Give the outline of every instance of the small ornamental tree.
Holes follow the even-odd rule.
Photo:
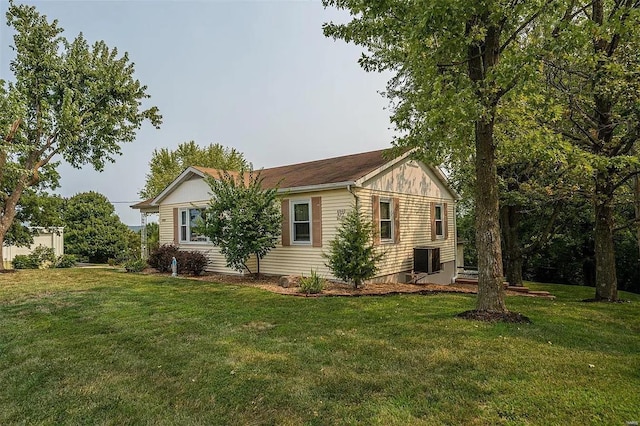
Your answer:
[[[219,247],[227,262],[227,266],[239,271],[246,269],[249,273],[253,273],[246,264],[251,255],[255,255],[257,260],[257,274],[260,275],[260,260],[274,247],[280,236],[282,216],[279,207],[276,202],[277,188],[263,189],[259,171],[256,175],[251,171],[246,176],[244,172],[236,173],[223,172],[218,179],[208,178],[208,183],[211,188],[213,196],[208,207],[202,216],[204,218],[197,231],[210,238],[213,243]]]
[[[328,260],[327,265],[336,277],[353,283],[355,288],[359,287],[364,281],[375,276],[378,269],[377,264],[384,257],[384,253],[376,252],[373,242],[373,227],[370,221],[364,219],[358,209],[354,208],[344,217],[335,239],[330,242],[330,252],[324,255]]]

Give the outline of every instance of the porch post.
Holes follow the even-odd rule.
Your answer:
[[[146,230],[147,218],[147,213],[141,211],[141,227],[142,225],[141,234],[141,258],[145,261],[148,257],[147,234]]]

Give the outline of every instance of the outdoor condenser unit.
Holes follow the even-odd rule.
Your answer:
[[[413,273],[434,273],[441,270],[440,263],[440,248],[432,247],[415,247],[413,250]]]

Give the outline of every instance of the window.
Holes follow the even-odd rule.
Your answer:
[[[393,226],[392,215],[392,206],[390,200],[380,200],[380,239],[383,241],[387,240],[392,240],[392,230]]]
[[[202,209],[196,208],[189,208],[187,209],[180,209],[179,218],[179,230],[180,242],[210,242],[209,238],[203,235],[200,235],[195,232],[195,228],[199,225],[201,221]]]
[[[292,220],[293,233],[293,242],[302,243],[307,243],[311,242],[311,228],[310,205],[309,201],[292,202],[293,215],[292,213],[293,221]]]
[[[435,205],[435,218],[434,222],[435,226],[435,233],[437,238],[444,238],[444,233],[443,210],[443,206],[439,204]]]

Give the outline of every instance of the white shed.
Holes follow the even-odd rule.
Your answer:
[[[56,256],[64,255],[63,232],[64,227],[55,227],[51,228],[39,227],[32,227],[31,230],[35,230],[39,233],[34,236],[34,240],[32,245],[28,247],[4,246],[2,252],[3,261],[5,268],[10,266],[10,263],[16,255],[29,255],[36,247],[41,246],[49,247],[53,248]]]

